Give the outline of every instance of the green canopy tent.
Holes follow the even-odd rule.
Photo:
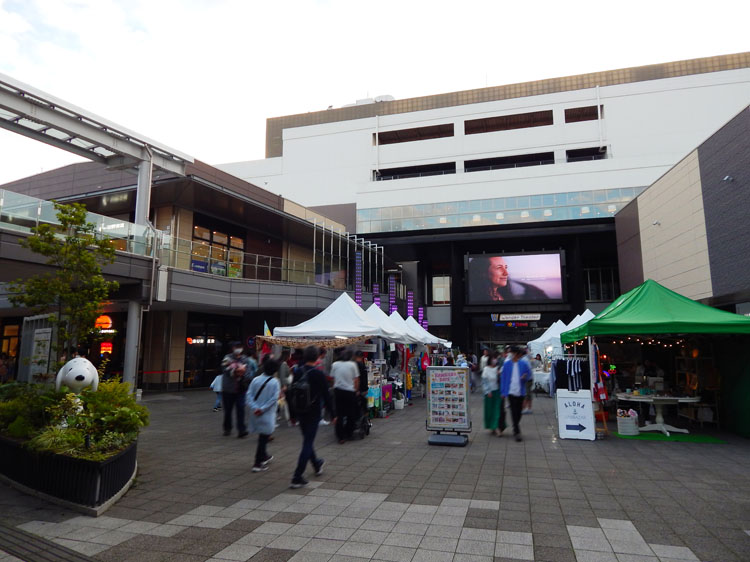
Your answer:
[[[681,334],[750,334],[750,318],[716,309],[689,299],[649,279],[639,286],[616,299],[610,306],[586,323],[572,330],[564,332],[560,335],[562,344],[567,344],[582,340],[589,336]]]

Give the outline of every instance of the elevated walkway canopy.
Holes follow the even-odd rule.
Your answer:
[[[0,127],[104,164],[113,169],[137,167],[141,161],[150,161],[158,168],[184,177],[186,164],[195,161],[192,157],[136,133],[76,106],[0,73]]]

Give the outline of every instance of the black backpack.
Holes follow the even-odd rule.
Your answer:
[[[303,368],[298,370],[297,375],[287,389],[286,395],[290,410],[296,416],[306,414],[312,412],[313,402],[311,388],[308,379],[309,368]]]

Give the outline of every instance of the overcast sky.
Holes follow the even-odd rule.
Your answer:
[[[660,0],[617,2],[559,1],[387,0],[373,1],[345,0],[0,0],[0,72],[211,164],[264,158],[265,118],[337,107],[367,97],[388,94],[396,99],[619,68],[746,51],[750,49],[750,3],[745,0],[682,1]],[[0,129],[0,184],[77,161],[78,157]]]

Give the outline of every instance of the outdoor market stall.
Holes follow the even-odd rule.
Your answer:
[[[643,343],[652,343],[655,338],[673,336],[684,339],[687,334],[704,335],[719,335],[750,334],[750,318],[712,308],[692,300],[666,288],[651,279],[621,296],[597,316],[577,328],[562,333],[560,337],[563,344],[583,343],[585,339],[593,337],[616,337],[621,344],[631,338],[646,336]],[[649,388],[639,391],[632,389],[628,392],[618,394],[618,399],[636,401],[646,397],[658,404],[657,423],[663,424],[662,408],[665,404],[689,398],[701,398],[701,392],[707,387],[705,377],[699,372],[685,374],[685,385],[677,377],[678,369],[671,387],[662,377],[649,377],[655,380],[662,379],[660,390]],[[689,354],[697,358],[698,350],[684,349],[682,357],[674,358],[678,363]],[[664,348],[679,349],[672,343],[656,341]],[[668,433],[667,427],[656,428]]]

